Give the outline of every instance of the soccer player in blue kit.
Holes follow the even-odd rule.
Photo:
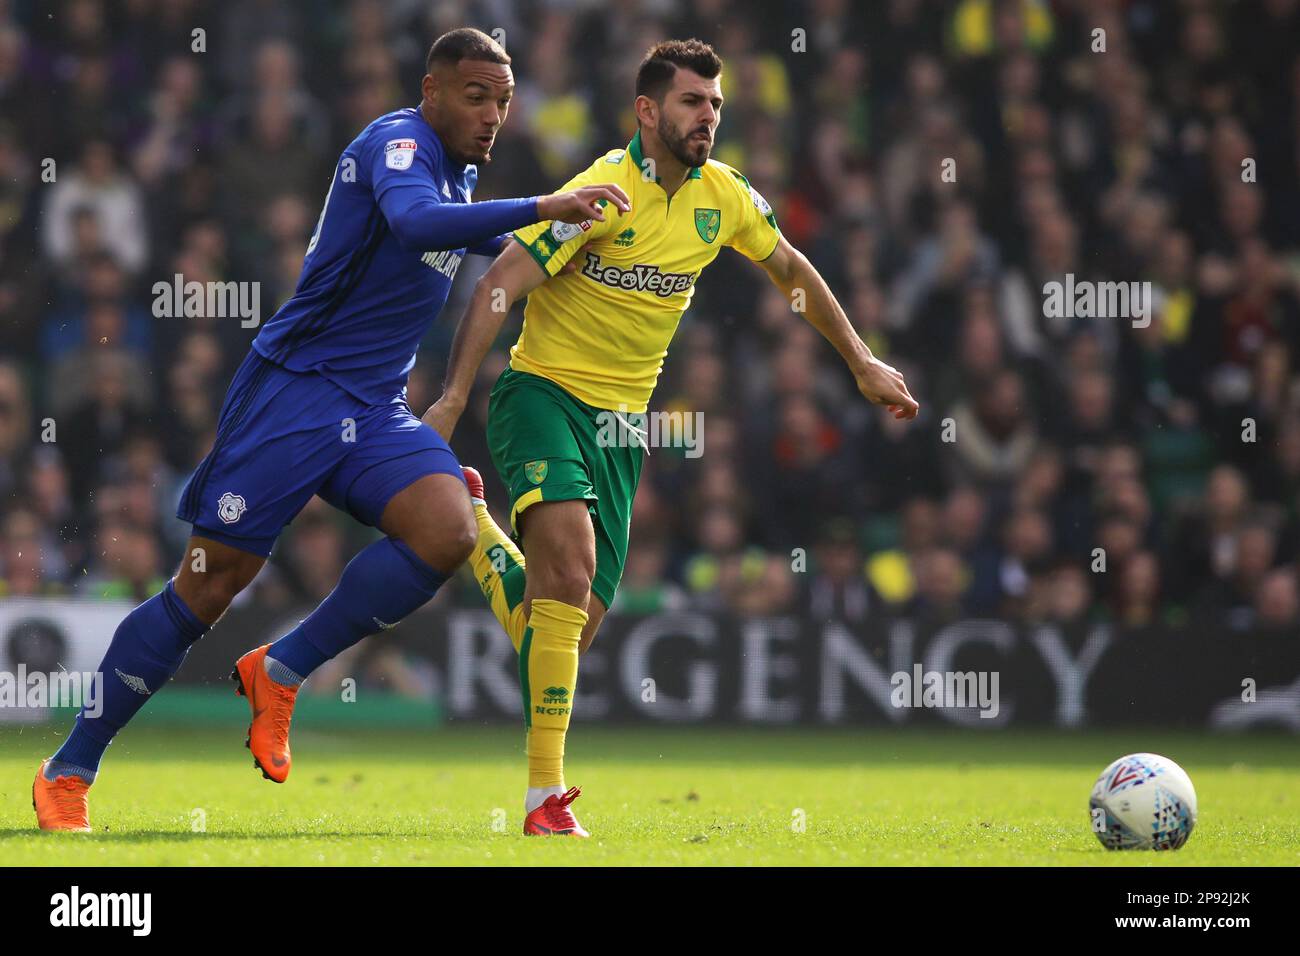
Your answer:
[[[471,203],[478,163],[486,162],[514,89],[509,57],[496,41],[476,30],[458,29],[439,37],[429,52],[420,106],[392,112],[374,121],[345,149],[333,176],[294,294],[260,330],[226,394],[213,447],[189,479],[176,513],[194,526],[178,573],[162,591],[130,612],[119,625],[99,669],[102,687],[98,717],[83,709],[64,745],[41,765],[33,784],[33,802],[41,829],[89,831],[88,792],[109,742],[178,669],[190,649],[261,569],[278,535],[315,493],[386,535],[352,558],[333,592],[289,634],[240,658],[233,675],[252,712],[248,745],[266,778],[282,783],[290,772],[289,724],[298,687],[315,668],[368,635],[387,628],[424,604],[469,555],[476,540],[476,521],[459,464],[447,443],[406,405],[406,380],[420,341],[443,306],[463,254],[496,255],[511,231],[540,221],[604,221],[603,202],[627,210],[627,196],[616,186],[592,186],[548,196]]]

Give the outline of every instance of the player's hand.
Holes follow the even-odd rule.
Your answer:
[[[460,417],[464,410],[464,402],[458,401],[444,394],[425,413],[422,417],[422,422],[435,429],[445,441],[450,442],[452,435]]]
[[[919,412],[919,405],[911,396],[901,374],[893,367],[873,357],[864,368],[855,374],[856,381],[860,391],[866,398],[875,404],[884,405],[897,420],[913,420]]]
[[[566,223],[577,224],[590,220],[604,223],[605,217],[599,204],[599,200],[604,200],[626,214],[630,209],[630,200],[621,188],[613,184],[602,184],[581,187],[575,190],[542,197],[538,200],[538,214],[542,221],[558,220]]]

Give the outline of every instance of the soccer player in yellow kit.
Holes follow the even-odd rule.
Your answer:
[[[529,771],[524,833],[587,836],[570,809],[578,789],[564,789],[563,754],[581,652],[589,646],[622,577],[633,500],[644,454],[636,439],[609,441],[611,417],[645,412],[668,347],[702,269],[727,245],[756,262],[845,360],[865,397],[902,419],[913,419],[919,409],[898,371],[875,358],[856,333],[822,277],[782,236],[768,204],[737,170],[709,158],[722,107],[721,61],[709,45],[692,39],[653,46],[639,66],[635,103],[638,131],[627,147],[606,153],[563,188],[608,182],[621,186],[631,200],[627,213],[605,205],[603,218],[580,224],[542,223],[515,231],[515,239],[479,281],[454,339],[443,393],[422,419],[450,440],[478,370],[513,302],[528,295],[523,329],[491,397],[486,431],[494,463],[511,496],[511,517],[523,554],[488,514],[478,473],[466,469],[480,532],[471,563],[488,602],[519,652]]]

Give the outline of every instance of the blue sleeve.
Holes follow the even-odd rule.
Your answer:
[[[502,250],[504,245],[510,238],[510,234],[506,233],[492,238],[486,241],[467,248],[467,253],[477,255],[492,257],[499,255]]]
[[[435,185],[435,159],[430,141],[418,142],[415,137],[390,132],[387,142],[371,141],[369,164],[373,192],[390,228],[402,246],[413,250],[436,251],[474,246],[497,239],[503,234],[539,221],[536,197],[469,203],[445,202]]]
[[[539,221],[537,210],[537,197],[488,201],[480,203],[444,203],[431,185],[418,186],[412,185],[387,189],[379,200],[380,207],[392,231],[403,247],[415,250],[433,251],[471,247],[477,252],[480,244],[495,243],[491,256],[499,252],[501,234]]]

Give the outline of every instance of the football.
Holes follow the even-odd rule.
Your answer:
[[[1121,757],[1107,766],[1094,784],[1089,801],[1092,827],[1101,843],[1108,849],[1136,849],[1169,850],[1179,848],[1187,841],[1196,822],[1197,800],[1191,779],[1181,767],[1169,758],[1149,753],[1137,753]]]

